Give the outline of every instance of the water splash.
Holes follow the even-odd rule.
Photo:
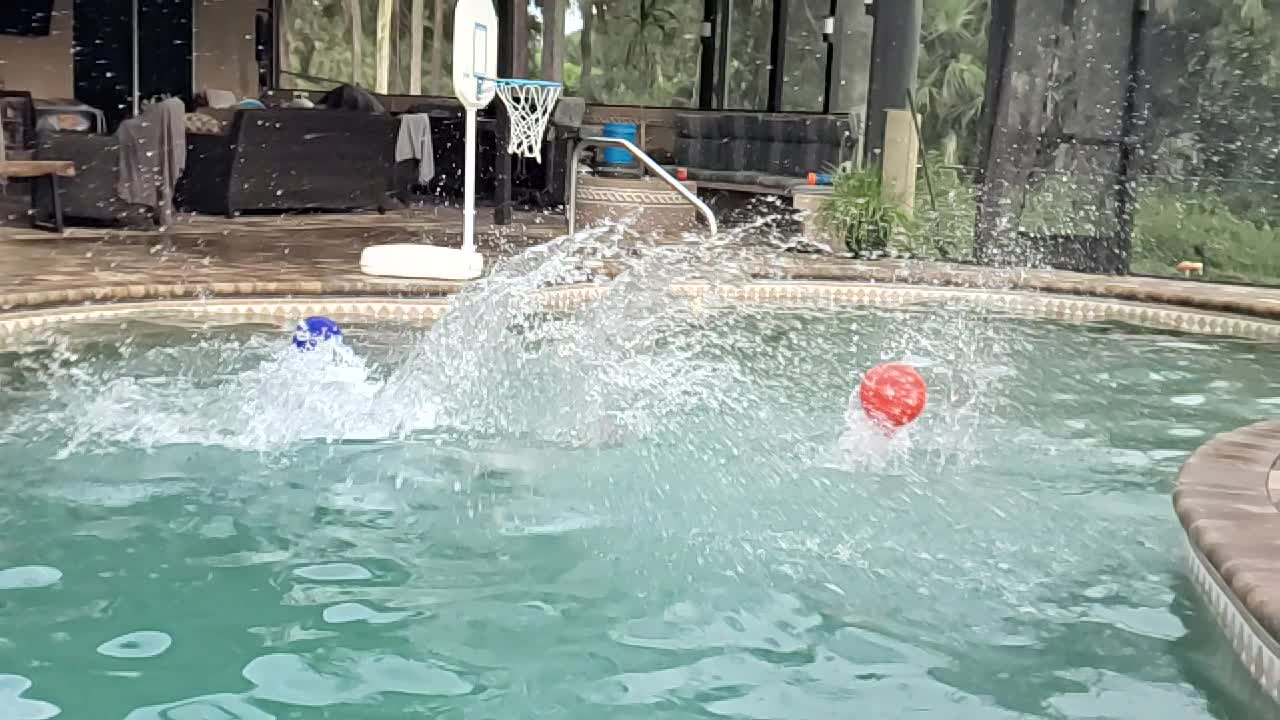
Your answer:
[[[417,542],[441,530],[415,521],[428,507],[450,507],[456,533],[480,516],[500,535],[528,538],[649,526],[654,535],[634,540],[640,553],[667,546],[671,558],[664,574],[831,578],[871,567],[877,530],[897,521],[876,508],[910,508],[927,527],[954,521],[952,511],[918,500],[963,492],[960,468],[978,461],[981,435],[999,413],[1006,362],[1018,343],[983,313],[939,307],[862,316],[815,306],[768,307],[737,303],[724,291],[751,279],[738,234],[661,246],[616,225],[565,237],[499,262],[491,274],[453,297],[446,315],[426,331],[400,331],[379,358],[338,344],[302,354],[262,333],[245,339],[207,338],[188,346],[139,349],[126,340],[114,351],[129,360],[90,363],[64,342],[33,373],[52,398],[37,415],[21,418],[23,432],[68,437],[58,453],[65,460],[115,450],[201,445],[274,454],[298,479],[265,490],[253,482],[262,473],[246,464],[246,484],[216,490],[254,498],[247,520],[281,534],[300,556],[318,556],[343,545],[363,547],[368,555],[419,563]],[[862,369],[838,358],[913,361],[932,382],[930,406],[915,428],[889,439],[862,431],[845,410]],[[596,289],[591,301],[562,308],[547,303],[547,289],[586,283]],[[861,502],[873,510],[854,528],[841,515]],[[835,397],[796,391],[806,386],[847,388]],[[352,522],[317,524],[311,512],[321,510]],[[851,337],[852,347],[834,348],[822,336]],[[704,285],[698,296],[676,290],[681,283]],[[814,573],[814,558],[831,567]]]
[[[65,337],[54,335],[42,367],[29,368],[36,384],[49,387],[53,402],[36,426],[51,434],[74,428],[64,454],[118,447],[154,447],[182,442],[271,452],[304,440],[374,440],[442,428],[480,436],[515,436],[581,444],[619,441],[625,433],[652,434],[669,415],[729,399],[737,372],[731,360],[708,353],[730,341],[714,336],[715,285],[749,280],[746,270],[722,259],[723,249],[741,240],[736,236],[664,246],[643,240],[621,225],[562,238],[499,262],[493,273],[451,299],[448,314],[425,333],[405,333],[386,367],[375,367],[343,345],[304,355],[255,337],[243,343],[207,340],[193,347],[135,350],[127,337],[109,353],[131,360],[126,375],[110,363],[87,367]],[[600,283],[601,296],[583,307],[558,310],[548,309],[544,289],[588,282]],[[693,279],[714,285],[708,301],[679,296],[670,286]],[[30,437],[31,427],[14,423],[5,435]],[[613,265],[613,278],[604,278],[603,265]]]

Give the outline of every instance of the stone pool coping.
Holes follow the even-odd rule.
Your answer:
[[[990,308],[999,312],[1079,322],[1116,321],[1183,332],[1280,341],[1280,293],[1271,290],[1147,278],[1112,278],[1046,271],[997,271],[935,264],[896,262],[865,263],[829,258],[774,257],[752,259],[750,284],[716,287],[723,300],[757,303],[902,306],[931,303]],[[1188,567],[1192,578],[1241,661],[1263,688],[1280,703],[1280,509],[1280,421],[1268,421],[1214,438],[1194,453],[1180,472],[1173,505],[1186,533]],[[307,313],[402,322],[430,322],[447,310],[449,296],[463,289],[460,283],[393,280],[365,277],[356,273],[327,271],[296,279],[196,280],[140,283],[66,285],[0,293],[0,344],[10,345],[31,331],[60,323],[115,320],[162,311],[205,321],[292,321]],[[583,285],[544,290],[549,308],[569,308],[606,292],[598,285]],[[673,287],[674,294],[705,300],[710,286],[687,282]],[[603,263],[600,274],[611,275],[617,270]]]
[[[726,253],[726,262],[741,266],[755,279],[853,283],[868,283],[1030,292],[1154,304],[1280,321],[1280,288],[1258,288],[1149,277],[1113,277],[1047,270],[1006,270],[940,263],[909,261],[865,262],[825,255],[781,254],[770,248]],[[127,301],[230,297],[359,296],[402,297],[444,297],[463,288],[460,282],[407,280],[365,276],[352,268],[357,262],[329,262],[335,258],[323,258],[310,265],[279,264],[274,257],[256,258],[242,266],[221,268],[196,261],[164,268],[160,265],[132,266],[111,273],[85,268],[9,283],[0,277],[0,312],[47,307]],[[615,275],[619,267],[607,262],[596,265],[603,276]],[[118,282],[102,282],[97,275],[119,278]]]
[[[463,287],[460,283],[416,283],[417,297],[368,294],[322,293],[326,285],[290,283],[238,283],[234,292],[208,296],[171,293],[172,287],[153,286],[46,293],[33,304],[26,303],[0,308],[0,339],[11,339],[35,328],[69,322],[97,322],[143,315],[178,315],[224,322],[290,322],[307,315],[322,314],[341,320],[365,319],[415,323],[436,320],[448,307],[449,295]],[[1280,341],[1280,321],[1191,308],[1093,297],[1063,296],[1049,293],[952,286],[903,285],[873,282],[826,282],[802,280],[756,280],[748,284],[718,285],[697,282],[675,283],[669,288],[673,295],[698,300],[792,305],[905,307],[928,304],[987,309],[1005,314],[1077,322],[1120,322],[1180,332]],[[544,289],[542,295],[546,309],[569,309],[598,298],[608,291],[601,285],[585,284]],[[369,285],[336,285],[347,291],[370,290]],[[296,292],[272,295],[283,287]]]
[[[1280,516],[1275,499],[1280,498],[1280,421],[1269,420],[1219,435],[1196,450],[1181,469],[1173,495],[1174,509],[1186,532],[1189,568],[1193,581],[1211,607],[1215,619],[1246,668],[1272,698],[1280,702],[1280,588]]]

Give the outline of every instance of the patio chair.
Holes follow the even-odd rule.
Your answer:
[[[57,183],[63,216],[73,222],[87,222],[91,224],[110,224],[149,228],[154,227],[151,208],[126,202],[116,193],[119,176],[120,144],[115,135],[75,134],[54,132],[39,134],[36,151],[36,159],[67,160],[74,162],[76,169],[74,177],[63,178]],[[54,213],[54,201],[50,186],[44,183],[36,183],[32,188],[33,204],[40,215],[47,217]]]

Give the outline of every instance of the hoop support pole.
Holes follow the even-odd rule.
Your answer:
[[[468,252],[475,251],[475,226],[476,139],[477,113],[475,108],[468,106],[465,111],[464,207],[463,228],[463,239],[462,250]]]

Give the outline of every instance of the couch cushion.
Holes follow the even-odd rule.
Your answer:
[[[235,154],[229,191],[232,209],[342,209],[376,207],[390,187],[398,120],[388,115],[342,110],[309,109],[240,110],[234,124]]]
[[[699,168],[686,168],[689,180],[705,183],[722,183],[749,186],[776,191],[780,194],[784,194],[793,187],[807,185],[807,178],[775,175],[750,171],[729,171]]]
[[[675,116],[676,162],[686,167],[720,171],[752,172],[768,176],[803,177],[810,172],[820,172],[846,159],[852,147],[852,130],[845,116],[795,115],[755,113],[702,113],[680,113]]]
[[[206,113],[194,112],[196,113],[187,113],[184,117],[185,131],[190,134],[207,135],[223,135],[227,129],[227,123]]]
[[[709,114],[676,114],[675,119],[675,154],[677,161],[687,166],[720,170],[732,169],[731,162],[736,150],[731,146],[732,136],[725,134],[717,117]]]

